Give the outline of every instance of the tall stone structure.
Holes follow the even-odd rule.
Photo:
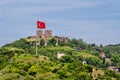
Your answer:
[[[46,37],[44,38],[52,37],[52,30],[45,30],[44,36]]]
[[[52,37],[52,30],[46,30],[45,29],[44,34],[42,30],[38,30],[37,33],[37,37],[40,38],[48,38]]]
[[[43,31],[42,30],[38,30],[37,32],[37,36],[38,38],[42,38],[43,35]]]

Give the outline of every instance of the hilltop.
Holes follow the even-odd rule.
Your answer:
[[[65,80],[96,80],[94,79],[103,80],[118,80],[120,79],[120,75],[119,70],[117,71],[108,70],[109,67],[114,66],[116,66],[118,70],[120,66],[120,57],[119,59],[120,53],[120,44],[116,45],[100,46],[98,46],[94,44],[88,44],[81,39],[68,39],[67,37],[67,42],[60,38],[60,40],[56,40],[56,38],[54,37],[52,37],[46,40],[47,39],[41,38],[43,39],[39,39],[40,42],[38,46],[38,55],[35,54],[35,39],[30,37],[26,38],[23,38],[12,43],[4,45],[4,46],[0,48],[0,65],[1,63],[0,70],[0,80],[60,80],[58,79]],[[61,53],[62,55],[59,59],[58,57]],[[46,43],[47,40],[47,44]]]

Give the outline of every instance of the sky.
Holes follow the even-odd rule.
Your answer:
[[[10,43],[21,38],[23,38],[37,34],[36,33],[36,24],[37,20],[42,21],[46,23],[46,29],[51,30],[53,30],[53,35],[56,36],[65,36],[69,38],[83,39],[86,43],[94,43],[98,45],[102,44],[105,45],[114,44],[118,44],[120,43],[120,39],[119,35],[120,31],[120,0],[0,0],[0,46],[2,46],[5,44]]]

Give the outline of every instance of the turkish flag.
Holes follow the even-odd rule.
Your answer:
[[[37,21],[37,28],[44,29],[46,28],[45,23],[46,22]]]

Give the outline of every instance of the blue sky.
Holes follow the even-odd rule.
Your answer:
[[[120,39],[119,35],[120,31],[120,0],[0,0],[0,46],[4,45],[4,44],[12,42],[21,38],[27,37],[28,36],[35,35],[36,27],[36,21],[38,20],[46,22],[47,28],[48,29],[53,30],[53,35],[64,36],[71,38],[78,38],[76,39],[82,38],[85,42],[90,43],[95,43],[98,45],[102,44],[105,45],[112,44],[116,44],[120,43]]]

